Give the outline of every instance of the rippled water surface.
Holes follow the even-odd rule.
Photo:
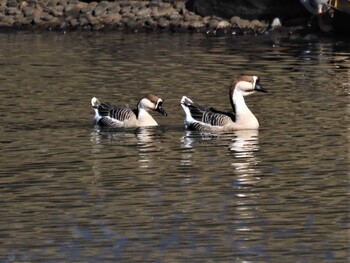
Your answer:
[[[349,257],[349,142],[350,44],[346,40],[314,38],[289,41],[268,36],[257,37],[207,36],[200,34],[139,33],[105,32],[65,33],[4,32],[0,34],[1,138],[0,177],[0,262],[347,262]],[[259,75],[268,93],[252,95],[245,100],[260,122],[260,131],[245,131],[228,134],[200,134],[183,130],[183,114],[179,101],[184,94],[201,104],[229,111],[228,87],[231,79],[241,73]],[[135,105],[140,97],[149,91],[163,97],[168,117],[153,114],[160,127],[121,131],[101,130],[93,127],[90,101],[92,96],[121,105]]]

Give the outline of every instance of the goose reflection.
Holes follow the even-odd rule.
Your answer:
[[[242,185],[252,185],[256,184],[260,177],[260,173],[255,166],[259,163],[259,160],[256,156],[256,152],[259,151],[258,132],[257,130],[246,130],[242,131],[237,131],[235,134],[236,136],[229,145],[229,150],[234,158],[230,165],[234,167],[235,185],[241,186]]]
[[[138,140],[137,146],[138,150],[139,160],[139,164],[140,168],[149,168],[152,162],[152,155],[159,151],[159,142],[157,139],[160,133],[160,130],[156,127],[141,127],[137,129],[135,133]]]
[[[229,150],[234,158],[231,163],[231,166],[234,167],[232,184],[235,202],[235,215],[234,220],[236,236],[240,237],[240,240],[247,240],[246,244],[240,242],[240,245],[236,248],[239,250],[245,250],[246,245],[250,244],[248,235],[252,235],[250,234],[261,227],[255,223],[259,217],[257,207],[259,203],[260,194],[255,187],[259,183],[261,173],[257,167],[259,160],[255,153],[259,150],[258,134],[259,135],[257,130],[246,130],[244,131],[237,131],[235,134],[236,136],[229,145]]]

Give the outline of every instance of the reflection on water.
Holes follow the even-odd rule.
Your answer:
[[[2,202],[0,224],[0,262],[281,262],[346,262],[348,258],[348,127],[347,120],[350,80],[350,50],[348,41],[322,39],[289,41],[272,39],[265,35],[258,38],[210,37],[199,34],[127,34],[120,32],[71,32],[64,34],[51,32],[37,33],[16,32],[0,34],[1,117],[0,194]],[[205,105],[211,105],[223,110],[228,109],[227,88],[232,78],[241,73],[259,75],[269,92],[263,96],[251,96],[246,99],[248,106],[257,117],[261,126],[260,131],[239,131],[228,134],[203,134],[184,130],[180,100],[183,95],[191,96]],[[160,127],[123,130],[109,130],[92,126],[91,96],[103,97],[114,103],[127,100],[133,106],[145,92],[153,92],[163,97],[169,117],[154,116]]]

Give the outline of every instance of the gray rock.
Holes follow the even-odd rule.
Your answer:
[[[47,22],[52,21],[54,17],[53,16],[49,14],[45,14],[42,18],[42,20]]]
[[[115,3],[113,4],[111,4],[107,9],[107,13],[110,14],[119,14],[121,9],[119,5],[120,4]]]
[[[87,14],[85,13],[92,14],[93,10],[96,8],[97,4],[97,2],[90,2],[86,7],[81,9],[80,12],[83,14]]]
[[[189,29],[196,30],[204,28],[206,26],[204,22],[202,21],[191,21],[190,23],[189,21],[188,28]]]
[[[158,27],[162,29],[168,28],[170,24],[168,20],[162,17],[161,16],[158,20]]]
[[[7,0],[0,0],[0,7],[2,7],[3,5],[3,7],[7,6]]]
[[[77,18],[74,18],[70,20],[69,23],[69,24],[74,28],[78,27],[80,23]]]
[[[134,15],[143,19],[149,18],[151,15],[151,9],[147,8],[144,7],[144,8],[139,9],[132,13],[136,14]]]
[[[99,16],[107,14],[107,7],[103,5],[97,5],[93,12],[93,15],[97,17],[98,16]]]
[[[10,7],[18,7],[19,6],[19,2],[16,0],[8,0],[7,2],[7,6]]]
[[[32,6],[36,6],[39,2],[39,0],[27,0],[28,5]]]
[[[172,12],[170,13],[165,15],[164,17],[167,19],[171,21],[174,21],[182,19],[182,16],[177,12]]]
[[[90,25],[95,26],[99,24],[100,24],[99,20],[95,17],[93,15],[87,14],[86,17]]]
[[[146,20],[144,24],[146,28],[153,30],[156,30],[157,28],[157,23],[151,18],[150,18]]]
[[[103,22],[108,25],[119,25],[120,21],[121,21],[122,17],[120,14],[116,13],[114,14],[108,14],[103,18]]]
[[[131,12],[131,7],[129,6],[124,6],[120,5],[121,10],[120,11],[121,14],[126,14]]]
[[[69,17],[67,16],[75,17],[75,18],[79,17],[80,11],[80,9],[78,5],[72,4],[67,4],[69,5],[65,6],[64,12],[65,16],[66,16]]]
[[[0,26],[9,27],[13,25],[14,23],[15,22],[13,17],[11,16],[5,16],[1,19]]]
[[[28,7],[25,7],[22,9],[24,16],[29,17],[29,16],[33,16],[34,14],[34,8],[30,6],[26,6]]]
[[[52,0],[46,5],[49,7],[54,7],[58,5],[58,0]]]
[[[22,11],[15,7],[8,7],[5,12],[7,15],[13,16],[22,14]]]

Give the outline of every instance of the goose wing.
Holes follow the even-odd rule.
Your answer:
[[[120,127],[124,126],[124,122],[129,120],[133,120],[137,118],[136,112],[137,111],[125,106],[115,106],[108,102],[107,102],[99,104],[97,108],[97,109],[100,115],[101,115],[101,119],[99,120],[99,124],[103,126],[115,127]]]
[[[235,122],[236,118],[235,114],[233,113],[220,111],[215,109],[216,108],[202,106],[192,102],[187,102],[185,105],[187,106],[191,114],[191,115],[195,120],[209,124],[213,126],[223,126],[229,123],[234,122]]]

